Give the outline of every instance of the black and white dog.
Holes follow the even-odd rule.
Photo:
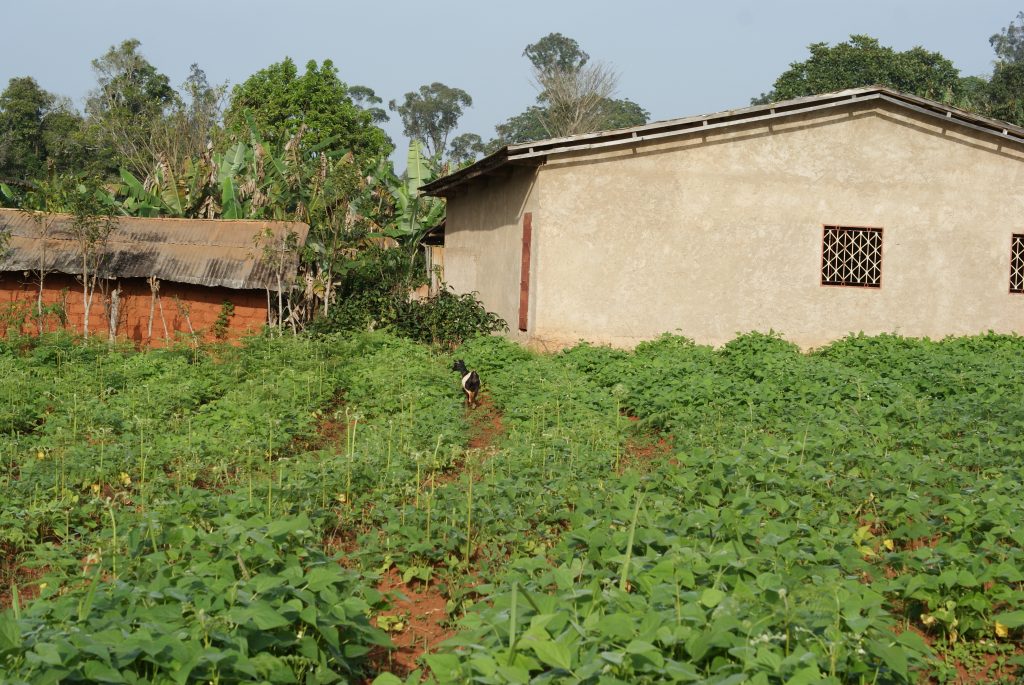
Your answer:
[[[461,384],[466,397],[466,404],[470,407],[476,407],[481,384],[479,376],[476,371],[472,371],[468,370],[463,360],[455,360],[452,370],[460,373],[461,377]]]

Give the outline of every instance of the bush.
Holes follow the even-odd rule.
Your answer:
[[[427,282],[420,263],[410,262],[407,254],[398,249],[373,249],[367,251],[352,263],[337,288],[338,297],[326,316],[321,316],[312,323],[309,330],[318,334],[386,329],[397,335],[416,341],[450,349],[473,337],[508,330],[507,323],[499,316],[486,310],[474,293],[458,294],[448,286],[443,286],[437,294],[424,299],[412,299],[409,294]]]

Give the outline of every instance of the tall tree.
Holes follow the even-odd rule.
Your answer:
[[[167,76],[159,72],[139,51],[141,44],[137,39],[130,39],[110,48],[101,58],[93,60],[92,65],[97,77],[97,87],[86,100],[86,112],[89,124],[100,146],[112,151],[114,165],[126,167],[142,176],[154,165],[153,133],[165,114],[181,101]]]
[[[48,164],[57,172],[88,167],[85,145],[82,133],[82,118],[74,109],[68,99],[56,96],[44,90],[30,77],[12,78],[6,88],[0,95],[0,178],[12,181],[26,181],[30,179],[39,179],[46,174]]]
[[[464,133],[451,140],[449,152],[449,158],[455,166],[460,166],[475,161],[478,155],[486,152],[486,147],[478,134],[472,133]]]
[[[180,94],[168,112],[154,120],[148,147],[150,164],[158,165],[163,173],[178,179],[194,159],[199,158],[213,142],[220,121],[223,101],[227,88],[226,84],[210,85],[205,72],[194,62],[190,68],[190,74],[182,85]],[[150,181],[156,170],[151,165],[148,174]]]
[[[355,105],[359,108],[369,113],[374,123],[380,124],[389,121],[390,118],[384,108],[377,106],[383,104],[383,99],[376,95],[375,91],[367,86],[359,85],[351,85],[348,89],[348,93]]]
[[[989,39],[996,55],[996,64],[990,80],[985,84],[983,104],[988,114],[1019,126],[1024,126],[1024,12],[1020,12],[1009,25]]]
[[[990,37],[989,41],[995,52],[999,62],[1008,63],[1024,62],[1024,11],[1017,14],[1017,18],[999,32]]]
[[[44,117],[53,103],[53,97],[45,91],[31,77],[11,78],[7,87],[0,95],[0,178],[21,180],[41,175],[45,167],[46,151],[43,124]]]
[[[589,56],[580,46],[576,40],[556,32],[544,36],[535,43],[526,46],[522,54],[531,62],[535,70],[545,73],[566,72],[580,71],[589,61]]]
[[[988,113],[997,118],[1014,124],[1018,126],[1024,126],[1024,61],[997,63],[992,77],[988,85]]]
[[[504,145],[543,138],[580,134],[614,128],[642,125],[648,121],[649,113],[632,101],[616,99],[618,75],[609,65],[593,62],[577,41],[560,33],[551,33],[525,48],[523,54],[531,63],[533,81],[538,91],[537,102],[523,112],[496,126],[498,137],[487,145],[489,150]]]
[[[808,48],[811,56],[805,61],[792,63],[776,80],[771,91],[753,99],[753,104],[758,104],[878,84],[923,97],[950,103],[957,103],[965,91],[957,70],[951,62],[940,54],[917,46],[902,53],[881,45],[877,39],[864,35],[851,35],[849,41],[832,46],[824,42],[811,44]]]
[[[289,57],[256,73],[234,88],[224,117],[226,130],[234,139],[248,140],[250,136],[250,119],[262,138],[270,144],[284,144],[303,129],[302,141],[307,150],[328,144],[334,149],[348,149],[361,158],[386,157],[394,147],[389,138],[375,123],[374,114],[355,105],[346,84],[339,78],[337,70],[329,59],[319,65],[311,59],[302,75]]]
[[[73,186],[65,194],[66,211],[71,215],[68,230],[77,245],[83,291],[83,336],[88,338],[90,333],[90,313],[97,287],[105,288],[107,284],[101,276],[107,256],[106,245],[110,235],[117,229],[117,223],[109,197],[102,189],[99,179],[81,179],[73,182]],[[109,326],[111,340],[116,336],[116,299]],[[120,294],[117,288],[115,298]]]
[[[389,108],[398,113],[403,123],[403,131],[410,139],[422,141],[430,157],[437,157],[445,151],[449,135],[456,128],[463,113],[463,108],[472,106],[472,98],[464,90],[451,87],[439,82],[435,82],[428,85],[422,85],[417,92],[407,92],[401,105],[395,100],[390,101]]]

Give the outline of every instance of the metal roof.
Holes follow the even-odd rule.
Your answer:
[[[105,243],[99,274],[109,278],[155,277],[161,280],[236,289],[277,289],[277,277],[273,268],[261,260],[263,245],[278,241],[292,233],[298,246],[305,244],[309,229],[308,225],[298,222],[116,217],[116,226]],[[45,271],[77,275],[81,273],[81,255],[78,243],[70,231],[72,224],[70,215],[56,214],[45,225],[36,219],[47,215],[0,208],[0,227],[10,233],[6,249],[0,250],[0,271]],[[296,251],[285,255],[282,283],[288,285],[296,275],[299,257]],[[256,241],[268,231],[274,238]]]
[[[664,139],[740,125],[794,116],[810,112],[846,107],[870,101],[886,102],[902,108],[1024,145],[1024,128],[975,114],[928,99],[904,93],[881,86],[870,86],[702,115],[656,122],[635,127],[508,145],[470,166],[420,187],[425,194],[441,196],[451,195],[474,178],[485,176],[510,165],[539,166],[552,154],[636,145],[643,142]]]

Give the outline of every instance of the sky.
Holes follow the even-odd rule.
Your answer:
[[[650,112],[652,121],[701,114],[749,105],[750,99],[766,91],[791,62],[807,59],[809,43],[838,43],[852,34],[867,34],[900,51],[919,45],[944,55],[965,75],[990,75],[993,55],[988,39],[1024,11],[1024,0],[718,0],[697,2],[661,0],[521,0],[498,2],[487,0],[382,0],[354,3],[341,0],[212,0],[139,3],[116,0],[0,0],[0,24],[6,29],[0,45],[0,89],[13,77],[33,76],[44,89],[68,97],[81,109],[86,94],[96,85],[90,62],[127,38],[140,39],[142,54],[177,86],[185,80],[191,63],[198,63],[212,83],[239,84],[256,71],[289,56],[300,65],[331,58],[345,83],[370,86],[386,103],[435,80],[467,91],[473,99],[456,133],[475,132],[486,140],[494,136],[494,126],[525,109],[537,96],[523,48],[550,32],[575,38],[592,59],[610,64],[619,74],[618,97],[629,98]],[[385,128],[400,151],[408,145],[396,113]]]

